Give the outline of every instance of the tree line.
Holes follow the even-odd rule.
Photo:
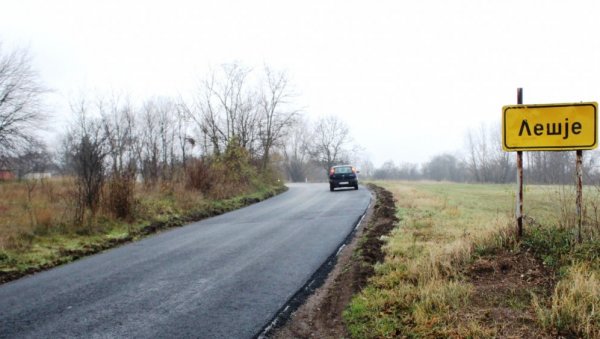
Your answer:
[[[71,99],[70,106],[72,121],[60,138],[60,146],[51,153],[39,137],[40,128],[50,115],[42,104],[44,96],[49,93],[32,67],[29,53],[22,49],[6,52],[0,48],[0,167],[15,170],[20,175],[33,171],[41,171],[52,168],[62,173],[76,176],[84,181],[88,197],[96,194],[106,177],[133,178],[146,184],[182,178],[191,164],[216,162],[234,147],[243,149],[251,166],[261,173],[277,174],[291,181],[303,181],[331,165],[347,161],[352,155],[350,131],[344,121],[334,116],[324,116],[312,121],[296,106],[294,90],[286,73],[266,66],[258,70],[236,63],[223,65],[209,72],[195,89],[178,97],[157,96],[134,102],[127,94],[120,93],[83,95]],[[94,205],[93,199],[88,198],[88,205]]]
[[[107,181],[121,182],[138,181],[146,185],[175,180],[187,180],[194,185],[209,190],[208,168],[216,166],[224,158],[236,154],[245,159],[252,171],[295,182],[326,180],[325,171],[332,165],[349,162],[358,163],[364,176],[379,179],[421,179],[487,183],[506,183],[515,181],[515,158],[500,149],[499,129],[483,127],[467,132],[465,149],[455,154],[438,154],[423,164],[387,162],[377,169],[367,160],[358,158],[358,149],[353,143],[347,123],[335,116],[325,116],[311,120],[295,101],[296,95],[286,73],[266,66],[260,69],[253,69],[237,63],[223,65],[209,72],[195,89],[178,97],[155,96],[134,102],[127,94],[85,95],[71,99],[70,112],[74,118],[60,138],[60,146],[49,152],[38,132],[50,115],[43,105],[43,98],[49,92],[33,68],[29,53],[22,49],[5,52],[0,44],[0,168],[15,170],[19,176],[32,172],[41,172],[49,169],[79,178],[86,206],[91,208],[98,203],[94,199]],[[572,155],[568,152],[525,152],[525,165],[530,183],[570,183],[573,177]],[[584,168],[588,177],[597,177],[595,152],[586,152]],[[219,186],[217,178],[211,178],[213,187]],[[232,177],[240,177],[239,173],[227,173]]]
[[[501,147],[500,132],[499,126],[487,127],[482,124],[479,128],[469,130],[465,136],[466,144],[465,148],[455,153],[446,153],[435,155],[427,162],[420,165],[412,163],[396,163],[389,161],[369,172],[370,176],[375,179],[420,180],[448,181],[478,183],[511,183],[516,182],[516,157],[514,152],[504,152]],[[574,182],[575,176],[575,152],[548,152],[524,152],[524,163],[525,179],[528,183],[537,184],[570,184]],[[584,175],[587,181],[595,184],[600,182],[600,174],[597,163],[600,159],[597,151],[584,152]]]

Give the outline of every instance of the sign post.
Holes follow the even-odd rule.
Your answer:
[[[577,242],[580,243],[582,242],[582,182],[582,159],[583,153],[582,155],[583,150],[576,150],[576,170],[577,184],[576,203],[577,225],[578,229],[577,230]]]
[[[517,226],[517,236],[519,239],[522,237],[523,229],[522,225],[523,213],[523,155],[522,151],[517,151],[517,184],[518,188],[517,197],[516,216]],[[523,104],[523,88],[517,88],[517,104]]]
[[[598,145],[598,123],[597,118],[598,106],[597,102],[531,105],[523,105],[522,88],[517,89],[517,106],[503,106],[502,127],[502,147],[506,152],[517,151],[517,184],[518,188],[516,212],[517,232],[518,237],[522,237],[523,203],[523,166],[522,151],[576,151],[576,174],[577,194],[576,198],[577,216],[577,241],[582,242],[581,230],[582,226],[582,151],[595,149]]]

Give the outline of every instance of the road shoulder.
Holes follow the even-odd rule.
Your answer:
[[[307,338],[311,337],[326,338],[340,338],[349,337],[343,321],[342,313],[354,295],[364,287],[368,279],[374,273],[373,264],[384,259],[381,249],[382,242],[381,236],[389,233],[396,224],[398,220],[395,215],[394,199],[391,193],[377,186],[369,185],[369,189],[375,197],[375,203],[370,205],[365,217],[358,226],[356,233],[351,242],[339,251],[336,263],[324,282],[291,316],[282,326],[273,330],[267,337],[280,339],[287,338]]]

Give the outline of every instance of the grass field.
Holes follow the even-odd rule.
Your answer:
[[[168,227],[178,226],[194,220],[223,213],[262,200],[283,190],[283,185],[270,186],[266,184],[251,191],[241,191],[233,198],[217,200],[205,197],[199,192],[187,187],[185,183],[172,182],[146,187],[142,185],[135,185],[134,210],[131,216],[125,220],[117,218],[109,211],[102,207],[95,215],[88,215],[83,223],[74,221],[75,210],[74,197],[76,189],[72,178],[60,178],[52,180],[12,182],[0,182],[0,282],[6,281],[79,258],[135,239]]]
[[[385,261],[375,267],[376,273],[364,290],[355,297],[345,312],[344,317],[352,336],[358,338],[429,337],[553,337],[559,334],[586,337],[600,337],[600,293],[598,225],[596,215],[597,191],[591,187],[585,191],[587,222],[584,244],[574,244],[574,193],[570,187],[546,186],[526,186],[523,211],[527,215],[524,238],[517,242],[514,236],[514,185],[481,185],[423,182],[376,182],[391,191],[396,199],[397,213],[401,221],[385,241]]]

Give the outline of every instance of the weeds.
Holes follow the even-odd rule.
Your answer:
[[[362,292],[354,298],[344,314],[350,333],[357,338],[425,337],[494,337],[511,335],[524,336],[578,336],[591,338],[600,336],[599,300],[600,244],[596,239],[598,225],[588,222],[587,240],[580,244],[576,244],[573,229],[574,199],[568,189],[548,186],[528,186],[527,191],[527,217],[524,237],[521,242],[516,240],[512,214],[514,197],[510,189],[500,185],[478,185],[388,182],[381,185],[393,191],[397,201],[398,213],[402,220],[385,241],[386,260],[376,266],[376,274]],[[520,263],[524,273],[507,276],[506,285],[496,287],[494,280],[481,287],[471,285],[464,275],[465,269],[475,262],[485,264],[489,259],[478,261],[478,257],[493,258],[500,254],[507,260],[531,260]],[[550,268],[559,272],[562,279],[554,288],[554,279],[547,273]],[[490,307],[494,312],[477,315],[477,307]],[[595,201],[588,199],[586,211],[594,211]],[[517,326],[510,325],[515,319],[525,319]],[[598,215],[593,213],[586,220],[598,220]],[[542,267],[531,254],[543,261]],[[533,276],[528,267],[540,273]],[[476,305],[474,287],[478,289]],[[538,324],[527,319],[539,320]],[[498,270],[504,265],[499,263]]]
[[[588,338],[596,338],[600,337],[600,296],[600,280],[597,273],[584,264],[577,264],[569,268],[568,272],[565,278],[557,284],[553,294],[550,310],[546,307],[535,297],[533,303],[537,315],[540,322],[546,329],[551,330],[556,329],[561,335],[572,336],[580,336]]]
[[[118,219],[125,220],[132,220],[135,208],[135,181],[133,173],[127,173],[122,175],[116,174],[111,177],[107,185],[108,192],[106,201],[104,203],[104,207],[106,211]]]
[[[20,225],[3,222],[9,218],[15,219],[5,214],[0,215],[0,246],[0,283],[42,269],[60,264],[134,239],[170,227],[179,226],[191,221],[223,213],[265,199],[282,191],[284,186],[267,186],[249,194],[219,201],[203,199],[201,195],[185,190],[182,185],[174,185],[172,190],[164,191],[160,188],[138,187],[136,191],[136,218],[129,223],[113,218],[111,213],[97,215],[93,221],[93,228],[72,223],[59,224],[60,214],[54,214],[54,224],[39,231],[41,222],[35,230],[28,226],[26,216]],[[40,195],[39,199],[45,203],[44,196]],[[65,186],[59,189],[69,190]],[[65,222],[70,221],[68,217]],[[37,211],[45,210],[41,208]]]
[[[283,186],[266,174],[260,174],[252,164],[246,150],[233,142],[223,156],[204,161],[200,160],[190,161],[187,174],[182,172],[168,180],[158,180],[137,186],[133,173],[115,173],[106,180],[94,177],[93,185],[82,185],[82,178],[54,178],[50,180],[17,182],[0,182],[0,282],[26,272],[61,263],[88,253],[113,246],[121,241],[128,241],[163,228],[181,225],[185,222],[226,212],[272,196],[274,191],[281,191]]]
[[[547,227],[540,227],[528,228],[522,242],[523,246],[531,251],[538,257],[542,259],[545,265],[557,268],[566,264],[569,259],[569,255],[574,244],[572,230],[561,227],[545,226]]]
[[[392,190],[397,201],[401,222],[387,239],[385,245],[386,259],[384,263],[376,266],[376,275],[371,279],[370,286],[354,298],[344,315],[350,331],[354,337],[364,338],[410,336],[448,336],[454,333],[450,330],[460,309],[466,304],[472,289],[463,279],[459,268],[470,262],[474,251],[473,231],[478,229],[477,236],[488,235],[495,226],[504,225],[507,219],[503,216],[491,225],[481,226],[482,214],[477,210],[481,208],[478,198],[465,191],[471,205],[466,207],[459,203],[459,197],[445,193],[439,197],[430,191],[418,189],[413,185],[395,185],[383,184]],[[433,184],[429,188],[435,192],[441,187]],[[483,333],[472,327],[472,333]]]

